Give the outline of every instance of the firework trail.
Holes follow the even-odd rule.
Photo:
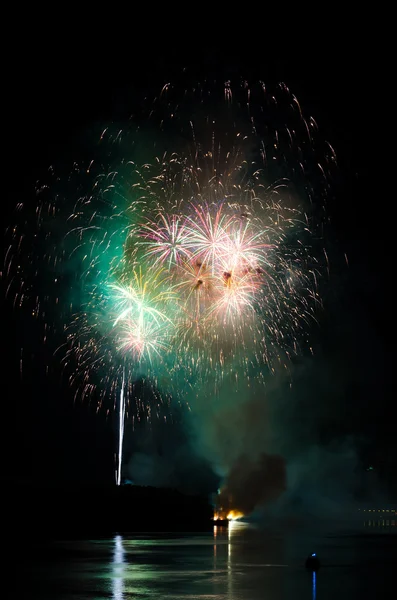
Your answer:
[[[125,411],[124,393],[125,381],[125,374],[123,370],[123,376],[121,388],[120,392],[119,415],[119,437],[118,460],[118,468],[116,474],[116,482],[119,487],[121,484],[121,470],[122,466],[123,444],[124,433]]]
[[[10,230],[5,269],[9,296],[15,307],[24,308],[38,321],[45,345],[62,357],[63,370],[81,397],[93,397],[99,408],[110,410],[119,403],[119,443],[117,481],[120,485],[123,431],[125,417],[133,423],[172,414],[171,403],[189,404],[199,388],[213,401],[225,380],[244,387],[254,378],[262,382],[265,372],[283,368],[306,340],[307,325],[313,321],[320,301],[316,284],[319,268],[314,234],[335,159],[331,146],[319,145],[315,120],[305,120],[298,102],[283,83],[269,91],[262,83],[250,88],[245,81],[233,91],[230,83],[220,86],[204,84],[181,94],[170,85],[165,86],[150,112],[135,128],[102,130],[94,158],[75,162],[66,180],[50,168],[47,182],[37,187],[38,203],[34,208],[19,206],[19,222]],[[156,154],[140,133],[145,119],[157,131]],[[142,378],[147,384],[148,394],[136,395],[136,382]],[[151,160],[141,160],[149,152]]]

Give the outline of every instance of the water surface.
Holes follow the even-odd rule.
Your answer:
[[[234,600],[335,599],[340,600],[396,598],[397,548],[397,537],[394,530],[384,530],[368,527],[353,531],[328,528],[287,526],[267,528],[235,522],[227,529],[216,527],[209,533],[173,533],[116,535],[105,539],[63,540],[48,542],[30,540],[30,549],[26,550],[27,540],[20,540],[22,558],[18,566],[18,577],[14,578],[9,598],[34,600],[143,599],[185,600],[189,599]],[[323,563],[316,577],[306,570],[304,564],[306,556],[315,550]]]

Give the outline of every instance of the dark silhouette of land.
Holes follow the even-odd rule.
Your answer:
[[[145,531],[203,531],[212,529],[213,509],[207,498],[186,495],[172,489],[126,485],[118,487],[114,486],[99,486],[52,488],[13,487],[5,490],[7,530],[14,533],[21,532],[41,537],[57,538],[67,536],[106,535],[117,532],[121,533]]]

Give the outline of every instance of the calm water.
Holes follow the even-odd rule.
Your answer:
[[[210,533],[126,535],[103,539],[57,541],[49,543],[37,542],[27,551],[27,540],[20,539],[19,556],[14,557],[18,567],[9,587],[8,599],[48,600],[152,599],[273,600],[314,599],[319,600],[370,599],[397,598],[397,536],[394,529],[389,531],[373,528],[363,528],[356,532],[328,530],[318,527],[309,532],[308,528],[287,526],[277,529],[261,528],[234,522],[228,530],[216,528]],[[323,563],[315,579],[303,566],[306,556],[315,550]]]

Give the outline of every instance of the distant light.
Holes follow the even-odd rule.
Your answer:
[[[316,555],[316,553],[312,553],[312,555],[310,556],[315,557]]]

